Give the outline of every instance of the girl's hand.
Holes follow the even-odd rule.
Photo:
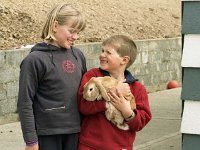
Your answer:
[[[39,150],[39,148],[38,144],[35,144],[31,146],[27,146],[26,145],[25,150]]]
[[[108,96],[109,96],[111,100],[113,105],[120,111],[121,111],[122,114],[124,118],[126,118],[130,116],[133,112],[130,105],[130,101],[127,101],[123,96],[118,90],[116,90],[116,94],[114,91],[110,91],[108,92]]]

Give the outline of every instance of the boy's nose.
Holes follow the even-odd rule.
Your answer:
[[[103,52],[101,52],[100,55],[100,57],[105,57],[105,53]]]

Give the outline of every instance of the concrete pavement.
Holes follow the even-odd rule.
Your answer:
[[[138,133],[134,147],[134,150],[181,150],[181,135],[180,131],[181,119],[182,101],[180,100],[181,88],[176,88],[176,89],[161,91],[149,94],[149,100],[153,118],[149,123],[142,131]]]
[[[181,117],[181,102],[180,98],[181,88],[176,88],[176,89],[161,91],[149,94],[149,100],[153,117],[150,123],[141,131],[137,134],[136,141],[134,144],[134,150],[181,150],[181,135],[180,131]],[[24,150],[24,145],[21,131],[19,122],[11,123],[10,124],[0,125],[0,150]]]

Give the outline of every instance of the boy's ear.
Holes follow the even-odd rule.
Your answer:
[[[123,56],[122,60],[122,64],[128,64],[130,60],[130,57],[128,56]]]

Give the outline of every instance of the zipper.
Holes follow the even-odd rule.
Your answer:
[[[50,108],[45,109],[45,111],[49,111],[53,110],[64,109],[67,107],[65,106],[61,106],[63,107]]]

